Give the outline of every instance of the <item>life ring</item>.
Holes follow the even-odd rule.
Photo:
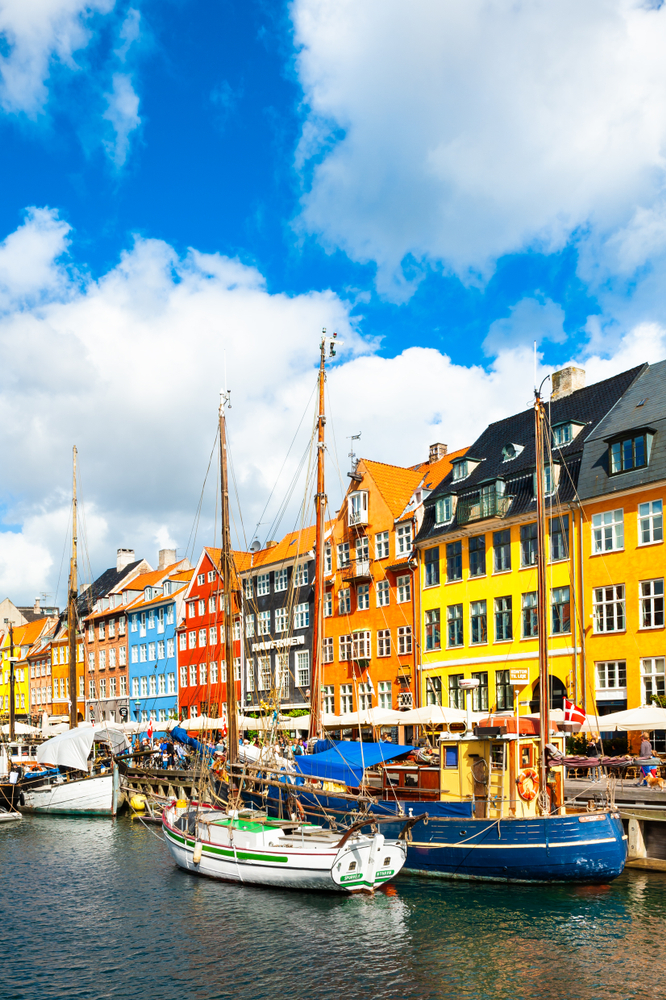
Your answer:
[[[517,781],[518,793],[523,800],[528,801],[532,801],[537,795],[539,784],[539,776],[537,770],[533,768],[525,768],[518,774]]]
[[[289,797],[288,806],[293,817],[302,822],[306,822],[306,814],[302,804],[296,796],[290,795]]]

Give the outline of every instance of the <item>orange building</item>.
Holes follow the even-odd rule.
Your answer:
[[[69,630],[65,625],[51,641],[50,647],[51,663],[52,700],[51,715],[69,717],[70,705],[69,654]],[[77,715],[78,721],[83,721],[85,717],[84,664],[84,651],[83,636],[80,632],[77,647]]]
[[[452,459],[464,455],[466,448],[449,456],[445,445],[432,445],[428,462],[408,468],[360,459],[350,477],[352,481],[332,528],[327,533],[325,552],[325,587],[322,681],[324,713],[343,714],[373,707],[392,709],[411,708],[415,702],[414,667],[421,660],[417,646],[418,598],[418,577],[412,544],[421,522],[425,497],[449,472]]]

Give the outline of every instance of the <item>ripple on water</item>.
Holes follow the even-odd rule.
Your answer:
[[[0,922],[0,1000],[101,1000],[141,996],[148,1000],[280,1000],[330,1000],[566,1000],[570,997],[620,1000],[666,996],[666,960],[661,956],[666,902],[664,876],[629,872],[609,887],[509,886],[403,877],[373,898],[268,891],[198,879],[178,870],[153,830],[120,817],[117,821],[30,817],[1,831],[3,918]]]

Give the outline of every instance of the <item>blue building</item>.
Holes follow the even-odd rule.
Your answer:
[[[142,577],[140,582],[144,584],[142,592],[128,594],[128,623],[130,712],[132,719],[142,722],[164,723],[169,719],[178,717],[178,680],[177,676],[176,631],[182,612],[183,597],[192,574],[189,563],[183,561]]]

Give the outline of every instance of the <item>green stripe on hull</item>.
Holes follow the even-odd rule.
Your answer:
[[[208,844],[202,845],[202,853],[214,856],[220,856],[234,860],[251,861],[265,861],[274,863],[287,864],[290,860],[284,856],[278,856],[267,854],[262,854],[230,849],[214,847]],[[186,847],[194,849],[196,842],[188,840],[167,830],[167,835],[173,839]]]

